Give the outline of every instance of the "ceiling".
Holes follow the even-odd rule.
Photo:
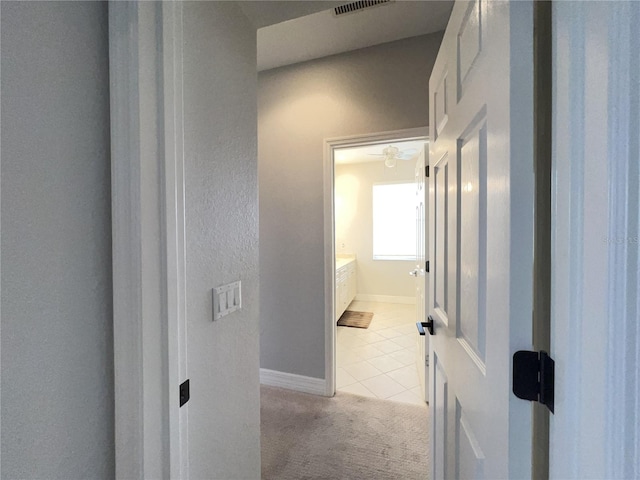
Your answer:
[[[315,13],[324,10],[330,9],[345,3],[344,1],[289,1],[263,0],[261,1],[241,1],[237,2],[244,13],[254,25],[257,28],[268,26]]]
[[[350,2],[314,1],[286,1],[238,2],[244,12],[258,29],[258,71],[266,70],[415,36],[441,31],[445,29],[453,4],[453,0],[441,1],[396,1],[336,17],[333,12],[334,6],[343,5]]]
[[[396,147],[402,152],[408,153],[415,151],[410,160],[414,160],[421,148],[424,147],[425,141],[396,141],[369,145],[336,149],[334,155],[335,164],[348,164],[370,162],[382,162],[385,156],[381,156],[383,149],[391,145]]]

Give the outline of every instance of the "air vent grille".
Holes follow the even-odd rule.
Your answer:
[[[365,9],[377,6],[384,4],[390,3],[394,0],[359,0],[334,8],[334,16],[340,16],[345,14],[352,13]]]

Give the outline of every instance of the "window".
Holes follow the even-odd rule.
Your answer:
[[[416,225],[415,204],[416,188],[414,183],[397,183],[393,184],[377,184],[373,186],[373,260],[416,260]]]

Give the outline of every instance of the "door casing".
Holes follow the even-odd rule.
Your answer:
[[[187,405],[179,408],[179,385],[186,377],[185,253],[183,119],[182,96],[182,4],[178,1],[161,2],[109,2],[109,42],[111,117],[113,268],[115,427],[116,478],[188,478],[187,423]]]
[[[426,140],[428,136],[428,127],[413,128],[368,134],[329,138],[324,141],[323,179],[324,201],[324,260],[325,336],[325,383],[324,394],[329,397],[334,396],[336,391],[335,382],[335,345],[336,327],[334,318],[335,312],[335,222],[334,195],[335,184],[334,171],[334,150],[340,148],[360,146],[374,143],[401,140]]]
[[[555,411],[550,420],[550,478],[640,478],[640,417],[640,366],[638,356],[640,345],[640,258],[639,243],[640,219],[640,83],[640,29],[640,4],[636,2],[552,2],[552,49],[553,109],[552,134],[551,355],[555,360]]]

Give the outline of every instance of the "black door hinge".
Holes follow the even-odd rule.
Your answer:
[[[430,265],[429,261],[426,261],[425,266],[425,270],[428,274],[430,270]]]
[[[186,381],[181,384],[179,388],[180,392],[180,407],[181,407],[186,403],[188,402],[190,398],[189,379],[186,380]]]
[[[537,352],[531,351],[516,351],[513,356],[513,393],[519,398],[532,401],[537,401],[547,406],[552,413],[554,412],[554,360],[544,351]]]
[[[429,166],[427,166],[429,165],[425,166],[425,175],[428,179],[429,175]]]

